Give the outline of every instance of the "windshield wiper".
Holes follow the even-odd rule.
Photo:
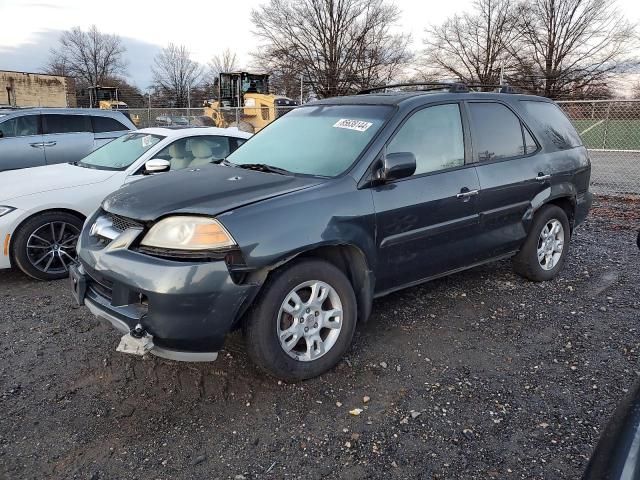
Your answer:
[[[269,173],[274,173],[282,175],[292,175],[292,172],[281,168],[272,166],[265,164],[256,163],[250,164],[233,164],[230,162],[225,163],[239,168],[240,168],[258,171]]]

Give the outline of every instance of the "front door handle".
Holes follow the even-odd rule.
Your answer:
[[[537,176],[535,178],[536,181],[543,181],[548,179],[552,177],[551,176],[550,174],[544,174],[543,172],[539,172]]]
[[[467,199],[471,197],[479,194],[479,190],[470,190],[466,187],[465,187],[461,189],[461,191],[455,196],[459,199]]]
[[[52,141],[50,142],[43,143],[43,146],[48,147],[54,146],[58,143],[54,141]]]
[[[37,143],[30,143],[30,147],[31,146],[35,148],[39,148],[44,147],[44,143],[43,142],[39,142]]]

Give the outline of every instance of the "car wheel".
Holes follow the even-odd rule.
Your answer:
[[[67,277],[69,265],[75,261],[76,255],[76,245],[83,223],[81,219],[69,213],[63,212],[47,212],[33,216],[20,226],[13,236],[12,247],[12,255],[16,264],[24,273],[38,280],[53,280]]]
[[[257,366],[273,376],[286,381],[299,381],[317,376],[334,367],[350,346],[356,325],[357,311],[355,295],[351,284],[343,272],[331,264],[323,261],[306,259],[297,261],[272,273],[268,279],[259,298],[251,310],[245,322],[244,328],[248,353]]]
[[[519,253],[514,257],[513,264],[515,272],[524,277],[533,281],[544,281],[553,279],[560,271],[565,261],[570,240],[570,227],[566,213],[560,207],[553,205],[546,205],[541,208],[534,218],[532,227],[526,240]]]

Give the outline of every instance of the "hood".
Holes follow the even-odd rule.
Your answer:
[[[59,164],[0,172],[0,201],[31,195],[44,192],[103,182],[118,172],[110,170],[100,170],[81,167],[65,163]]]
[[[107,197],[103,204],[103,208],[111,213],[142,221],[151,221],[169,213],[182,213],[203,214],[213,216],[242,206],[316,185],[325,181],[318,178],[289,176],[216,165],[208,165],[195,170],[187,169],[153,176],[124,186]]]

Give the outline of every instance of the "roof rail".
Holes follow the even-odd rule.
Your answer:
[[[469,84],[468,87],[469,89],[480,88],[492,88],[498,91],[498,93],[511,94],[516,93],[515,89],[511,86],[507,84]]]
[[[417,91],[425,91],[445,89],[452,93],[462,93],[470,91],[464,83],[456,82],[413,82],[411,83],[402,83],[385,85],[364,89],[358,92],[358,95],[367,94],[377,91],[393,88],[415,86],[421,86],[432,87],[430,88]]]

